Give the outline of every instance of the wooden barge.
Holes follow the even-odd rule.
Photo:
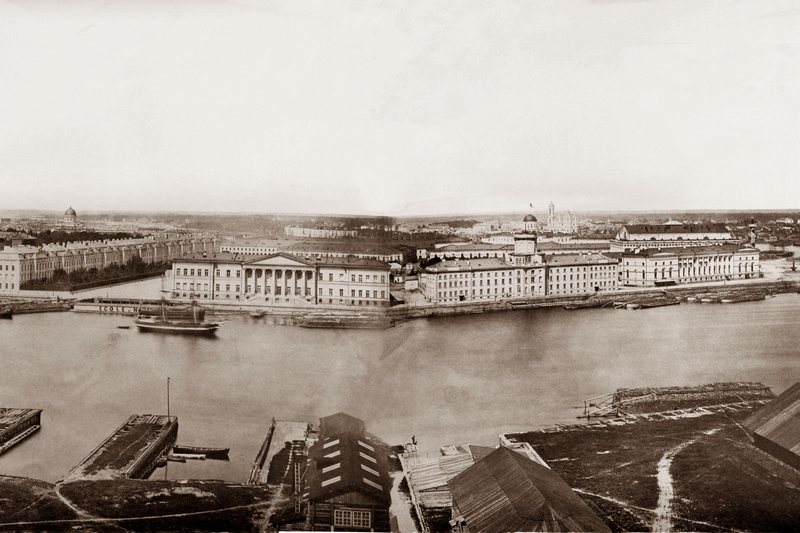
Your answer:
[[[4,453],[27,438],[40,429],[41,423],[41,410],[37,409],[13,408],[0,408],[0,456]]]
[[[175,444],[178,430],[178,417],[146,414],[144,415],[132,415],[108,437],[102,442],[82,461],[65,475],[62,481],[75,481],[89,479],[112,479],[116,478],[145,479],[150,476],[161,460]]]

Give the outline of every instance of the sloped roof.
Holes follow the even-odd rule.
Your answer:
[[[749,430],[800,456],[800,382],[797,382],[768,404],[757,411],[742,423]]]
[[[320,440],[309,448],[309,464],[306,473],[306,490],[311,501],[327,500],[340,495],[352,492],[358,492],[369,496],[378,502],[388,505],[390,501],[391,481],[388,474],[387,450],[362,434],[344,433],[330,435]]]
[[[347,413],[340,412],[320,418],[320,433],[323,438],[335,434],[347,433],[362,434],[367,430],[364,421]]]
[[[472,533],[485,532],[527,531],[611,531],[580,497],[554,472],[507,448],[500,447],[451,480],[449,484],[455,505]]]
[[[622,227],[627,230],[628,234],[666,234],[677,233],[681,234],[690,233],[729,233],[730,231],[725,224],[719,223],[679,224],[670,223],[666,224],[627,224]]]

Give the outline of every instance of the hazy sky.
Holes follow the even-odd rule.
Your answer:
[[[779,208],[800,208],[800,4],[796,1],[603,0],[439,1],[73,0],[0,0],[0,208],[174,210],[412,214],[522,210],[531,202],[541,211],[551,199],[563,210]]]

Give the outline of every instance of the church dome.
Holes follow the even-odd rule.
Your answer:
[[[65,216],[76,216],[76,214],[75,210],[71,207],[70,207],[64,212]]]
[[[527,214],[523,220],[523,222],[537,222],[537,220],[535,216],[531,214]]]

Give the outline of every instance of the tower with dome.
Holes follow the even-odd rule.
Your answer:
[[[77,224],[77,214],[75,210],[70,206],[65,212],[62,221],[62,225],[71,227],[75,227]]]
[[[523,220],[523,230],[514,235],[514,252],[508,255],[508,262],[515,265],[526,265],[537,264],[541,262],[541,258],[537,253],[537,241],[538,237],[537,230],[538,219],[532,214],[527,214]]]

